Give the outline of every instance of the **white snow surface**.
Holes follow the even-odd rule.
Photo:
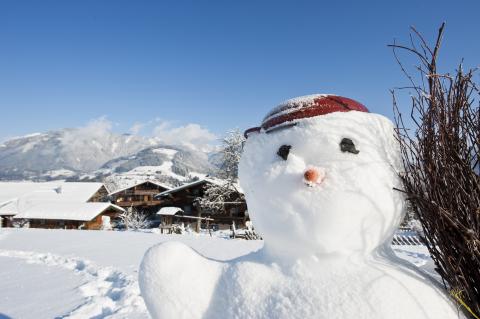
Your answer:
[[[90,221],[101,213],[110,208],[114,209],[120,212],[124,212],[124,209],[108,202],[89,202],[85,203],[75,202],[67,202],[61,201],[59,202],[39,202],[22,209],[19,213],[15,215],[15,218],[36,219],[74,220],[77,221]]]
[[[193,248],[202,255],[215,260],[230,260],[257,250],[263,246],[263,241],[229,240],[192,235],[160,235],[153,233],[101,231],[22,229],[5,229],[0,229],[0,291],[5,292],[0,294],[0,317],[4,316],[12,318],[121,318],[150,318],[138,288],[137,273],[142,257],[148,248],[159,243],[172,241],[181,242]],[[425,247],[421,246],[394,246],[394,251],[401,257],[434,274],[432,262]],[[184,283],[183,275],[180,267],[174,276],[176,280],[187,287],[191,287],[191,283]],[[217,318],[222,314],[228,315],[220,309]],[[264,280],[259,272],[259,277],[253,280]],[[186,258],[181,265],[192,260]],[[177,252],[182,255],[182,249]]]
[[[156,213],[159,215],[170,215],[170,216],[174,215],[179,212],[183,213],[183,211],[181,208],[177,207],[163,207]]]
[[[61,182],[48,182],[44,183],[28,182],[0,182],[0,216],[10,215],[14,215],[18,218],[62,219],[69,220],[90,220],[108,208],[112,204],[108,203],[85,203],[104,185],[100,183],[73,183],[59,181]],[[115,208],[122,210],[120,207]]]
[[[9,257],[3,250],[0,254],[0,285],[2,292],[0,295],[0,318],[22,318],[29,317],[46,318],[54,318],[61,314],[67,313],[83,302],[84,297],[76,288],[82,285],[84,282],[83,278],[74,274],[71,269],[66,269],[59,266],[48,265],[40,262],[35,262],[31,259],[13,257],[13,253],[9,253]],[[52,298],[52,296],[61,296],[61,298]]]
[[[29,319],[52,318],[150,318],[138,288],[137,273],[142,258],[148,248],[159,243],[171,241],[180,241],[194,248],[204,255],[217,260],[229,260],[259,249],[264,242],[258,241],[229,240],[201,235],[162,235],[154,233],[102,231],[20,229],[4,228],[0,230],[0,308],[0,317]],[[183,274],[179,273],[174,276],[180,280]]]
[[[312,105],[317,98],[329,96],[337,96],[332,94],[310,94],[312,95],[307,95],[286,100],[270,111],[265,117],[262,122],[264,123],[273,117],[276,117],[280,115],[288,114],[304,107]]]
[[[313,252],[317,254],[346,253],[354,252],[368,254],[390,239],[403,217],[404,201],[402,193],[394,191],[393,187],[401,188],[401,183],[397,176],[401,164],[397,143],[391,121],[380,115],[362,112],[351,111],[333,113],[300,120],[296,126],[270,133],[252,134],[247,140],[239,167],[240,183],[245,192],[250,215],[254,225],[266,240],[266,244],[273,254],[287,258],[308,256]],[[323,182],[313,187],[306,184],[303,177],[306,169],[314,168],[325,175]],[[359,153],[341,152],[340,145],[343,138],[351,139]],[[287,160],[283,160],[277,153],[282,144],[291,146]],[[271,219],[275,211],[275,219]]]
[[[206,258],[183,243],[168,243],[155,246],[147,251],[140,269],[139,284],[148,309],[153,318],[326,318],[386,319],[457,318],[458,312],[441,287],[426,273],[396,257],[390,246],[391,239],[404,214],[404,197],[392,189],[400,185],[397,173],[401,170],[399,153],[392,123],[381,115],[352,111],[344,113],[339,112],[300,120],[296,126],[270,133],[252,134],[247,140],[239,167],[240,183],[245,192],[250,216],[256,228],[265,240],[265,247],[257,252],[226,262]],[[307,169],[314,169],[326,173],[322,183],[305,183],[304,174]],[[340,142],[345,138],[352,139],[359,154],[340,151]],[[277,153],[282,144],[292,146],[285,161]],[[174,277],[179,273],[183,274],[181,278]]]
[[[134,180],[128,180],[130,181],[124,184],[120,184],[123,186],[121,188],[117,188],[114,190],[108,190],[110,191],[109,195],[115,194],[133,187],[143,184],[148,182],[167,189],[170,189],[170,187],[166,185],[155,180],[142,180],[138,181]]]
[[[178,151],[173,149],[162,148],[158,148],[153,150],[154,153],[164,154],[170,156],[170,159],[172,159],[175,154],[179,152]]]
[[[56,170],[52,170],[48,171],[44,174],[42,176],[54,178],[60,177],[60,176],[64,177],[68,177],[75,176],[77,173],[71,170],[65,169],[60,169]]]
[[[55,181],[53,182],[0,182],[0,204],[15,199],[26,199],[65,201],[78,201],[85,202],[89,200],[104,184],[91,182],[93,183],[71,182]]]

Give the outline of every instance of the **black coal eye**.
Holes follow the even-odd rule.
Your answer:
[[[359,152],[360,151],[356,149],[355,145],[351,139],[347,138],[343,138],[340,143],[340,148],[342,152],[347,152],[355,154],[358,154]]]
[[[279,156],[284,160],[287,160],[291,147],[290,145],[283,145],[278,149],[277,154]]]

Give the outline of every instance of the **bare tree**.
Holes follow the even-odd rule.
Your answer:
[[[405,171],[401,173],[404,191],[408,195],[412,209],[422,225],[424,240],[447,289],[454,298],[472,318],[480,318],[480,179],[479,175],[480,133],[480,110],[478,102],[479,92],[473,80],[474,70],[463,71],[462,63],[453,74],[440,74],[437,69],[437,61],[445,25],[441,25],[433,48],[429,46],[420,33],[412,26],[409,45],[392,44],[394,56],[410,82],[407,89],[411,91],[411,102],[410,119],[413,124],[406,124],[397,104],[396,91],[392,91],[395,116]],[[400,49],[411,54],[420,61],[413,76],[402,63],[398,55]]]

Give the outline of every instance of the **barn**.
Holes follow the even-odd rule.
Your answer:
[[[45,182],[41,183],[31,182],[0,182],[0,227],[11,227],[15,223],[29,223],[32,227],[47,228],[77,228],[88,221],[90,229],[96,229],[94,218],[102,219],[98,216],[116,216],[124,210],[108,202],[108,191],[102,183],[64,182]]]
[[[120,214],[124,212],[123,208],[107,202],[90,202],[84,203],[63,201],[53,202],[38,202],[28,206],[12,218],[15,220],[27,220],[30,228],[43,228],[52,229],[56,228],[65,229],[77,229],[96,230],[105,228],[111,230],[111,222],[116,220]]]
[[[114,204],[124,208],[133,208],[148,215],[153,215],[158,211],[158,207],[162,204],[162,200],[154,197],[157,194],[171,189],[169,187],[157,181],[148,180],[134,183],[122,188],[114,190],[109,193],[110,198]]]
[[[219,214],[212,214],[207,211],[202,211],[197,204],[198,200],[204,196],[205,188],[208,184],[220,184],[224,181],[207,177],[160,193],[154,197],[161,201],[161,207],[171,206],[180,208],[183,212],[182,216],[194,216],[214,219],[210,222],[220,229],[228,229],[234,222],[236,226],[243,227],[248,219],[246,201],[225,204],[225,209],[223,213]],[[200,218],[198,223],[202,222]]]

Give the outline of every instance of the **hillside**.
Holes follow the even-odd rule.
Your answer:
[[[113,180],[152,179],[162,180],[173,185],[183,182],[191,177],[205,175],[213,171],[215,161],[210,162],[209,158],[216,159],[215,154],[211,154],[183,146],[173,146],[161,144],[153,138],[149,138],[127,134],[118,134],[102,131],[97,133],[93,131],[84,132],[80,129],[65,129],[28,135],[9,140],[0,145],[0,180],[23,180],[44,181],[60,179],[66,179],[72,181],[102,181],[108,177]]]

